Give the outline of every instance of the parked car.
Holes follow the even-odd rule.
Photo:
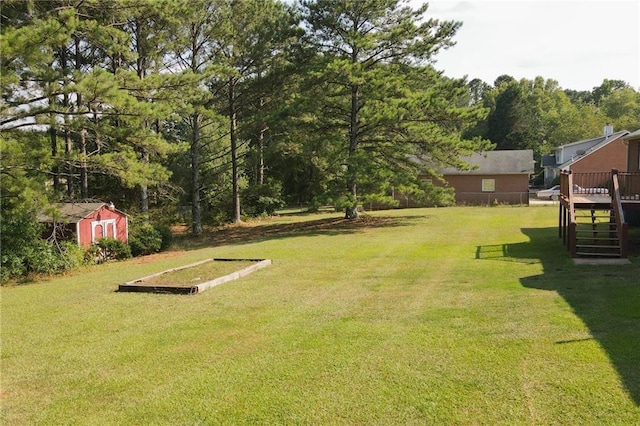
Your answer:
[[[541,199],[545,199],[558,200],[560,195],[560,185],[556,185],[548,189],[540,190],[536,193],[536,197]]]
[[[601,195],[608,195],[608,188],[583,188],[576,184],[573,184],[573,193],[576,194]],[[558,200],[560,196],[560,185],[556,185],[548,189],[541,190],[536,193],[537,198],[545,199]]]

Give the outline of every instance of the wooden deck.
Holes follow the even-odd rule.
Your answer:
[[[571,197],[574,204],[583,205],[595,204],[599,205],[603,205],[605,204],[610,205],[612,201],[611,196],[604,194],[585,194],[573,193]],[[620,202],[624,205],[636,205],[640,206],[640,199],[631,198],[627,198],[621,197]]]
[[[576,204],[605,204],[610,205],[612,200],[611,196],[607,195],[593,194],[572,194],[572,201]]]
[[[560,176],[560,201],[558,221],[559,236],[567,247],[573,258],[627,258],[629,243],[629,223],[624,212],[629,212],[630,217],[640,210],[640,173],[621,173],[613,169],[611,172],[576,173],[563,171]]]

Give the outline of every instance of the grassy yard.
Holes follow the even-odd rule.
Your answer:
[[[61,424],[131,425],[256,424],[388,425],[427,424],[467,425],[640,424],[640,257],[623,266],[575,266],[557,237],[555,207],[469,207],[375,212],[354,223],[342,221],[340,213],[280,217],[254,225],[225,229],[173,252],[104,265],[43,282],[1,289],[2,373],[0,423],[8,425]],[[194,296],[115,292],[119,283],[210,257],[271,258],[274,264],[246,277]]]

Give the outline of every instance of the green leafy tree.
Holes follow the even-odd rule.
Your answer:
[[[243,0],[229,3],[220,9],[225,18],[218,28],[220,48],[216,60],[224,73],[212,86],[212,92],[217,93],[224,93],[226,97],[217,102],[220,113],[225,115],[229,124],[229,138],[232,186],[232,221],[241,222],[241,181],[243,177],[243,164],[251,147],[255,163],[256,177],[254,181],[258,186],[264,184],[264,151],[271,118],[281,106],[277,98],[278,89],[282,87],[282,72],[290,65],[288,50],[295,43],[299,34],[298,20],[292,8],[279,1],[271,0]]]
[[[474,144],[463,143],[449,123],[464,114],[455,101],[447,100],[452,95],[457,99],[455,84],[439,81],[439,75],[427,65],[441,49],[453,46],[452,38],[461,23],[424,18],[428,5],[424,5],[416,10],[397,0],[344,1],[340,0],[303,1],[303,9],[310,36],[319,54],[315,74],[318,93],[314,93],[320,103],[317,109],[316,125],[326,131],[322,138],[326,144],[339,144],[340,148],[333,151],[338,157],[330,161],[341,168],[346,190],[342,197],[347,219],[357,217],[358,187],[366,176],[383,167],[399,176],[412,170],[409,154],[428,155],[433,162],[456,162],[456,155],[471,150]]]
[[[562,90],[555,81],[538,77],[533,80],[523,79],[517,80],[503,76],[498,79],[501,83],[485,95],[485,104],[490,110],[486,123],[486,133],[479,132],[480,135],[486,137],[496,144],[499,149],[533,149],[535,158],[539,161],[542,154],[550,153],[554,147],[581,139],[592,137],[601,133],[603,124],[608,121],[602,109],[589,102],[572,102],[566,91]]]
[[[177,73],[175,96],[182,100],[177,107],[180,111],[181,122],[178,126],[178,137],[185,140],[189,147],[189,165],[190,175],[187,187],[190,196],[191,214],[191,235],[200,235],[203,231],[202,206],[205,188],[202,177],[203,165],[225,157],[224,149],[220,147],[221,137],[227,134],[222,128],[225,124],[224,119],[215,110],[215,103],[221,95],[210,90],[211,84],[223,71],[216,62],[225,46],[219,44],[221,28],[224,24],[225,2],[204,0],[192,1],[185,0],[174,3],[174,32],[171,38],[170,51],[166,59],[171,62],[173,71]]]
[[[127,48],[130,37],[120,22],[127,20],[120,7],[123,3],[115,0],[103,1],[90,0],[78,3],[65,0],[48,2],[12,2],[3,27],[3,52],[2,75],[12,76],[2,81],[3,91],[2,125],[4,129],[19,128],[47,128],[50,136],[54,190],[59,191],[62,181],[66,183],[66,198],[70,200],[85,199],[98,194],[90,192],[90,176],[111,176],[123,187],[128,188],[153,182],[165,182],[168,177],[167,171],[159,161],[142,165],[139,160],[144,157],[144,153],[152,150],[162,157],[170,148],[161,137],[148,130],[146,124],[166,114],[145,96],[139,84],[132,84],[131,74],[123,67],[132,56]],[[46,32],[38,37],[43,28]]]
[[[636,130],[640,128],[640,93],[629,87],[625,87],[613,91],[601,100],[600,107],[603,113],[608,118],[607,122],[611,123],[615,129],[620,130],[625,129],[631,131]]]

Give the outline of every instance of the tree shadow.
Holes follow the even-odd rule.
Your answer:
[[[304,236],[330,235],[339,235],[364,232],[370,229],[406,226],[419,219],[424,221],[424,216],[395,216],[391,217],[362,215],[355,219],[346,219],[342,217],[324,218],[288,223],[279,223],[271,224],[267,223],[241,224],[231,225],[205,231],[201,236],[195,237],[179,232],[174,238],[175,244],[183,250],[193,250],[208,247],[232,244],[238,245],[249,244],[271,240],[281,239]]]
[[[584,340],[595,339],[605,351],[612,364],[616,369],[628,393],[637,406],[640,406],[640,260],[638,251],[633,250],[630,264],[601,265],[577,265],[572,262],[568,253],[559,241],[556,228],[521,229],[523,233],[529,237],[530,241],[525,243],[481,246],[477,247],[476,259],[530,263],[541,263],[543,267],[543,274],[520,279],[521,284],[525,287],[557,292],[571,307],[573,311],[589,329],[591,337],[584,339],[555,341],[557,345],[569,344]]]

